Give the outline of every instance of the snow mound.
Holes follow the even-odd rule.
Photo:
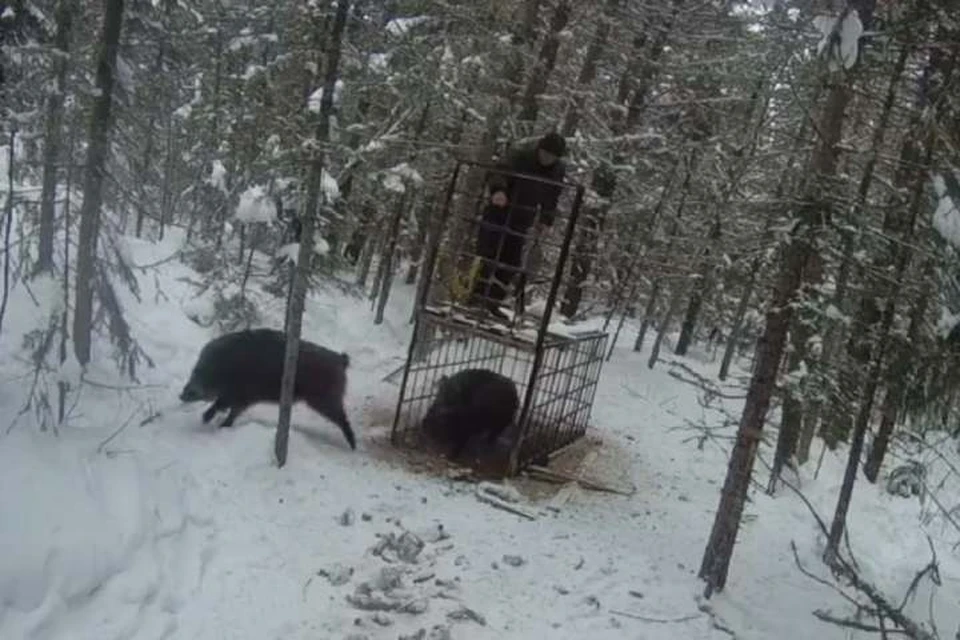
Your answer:
[[[22,487],[20,491],[0,491],[0,544],[5,564],[0,574],[0,638],[68,637],[82,630],[88,637],[109,638],[161,637],[177,630],[177,613],[187,596],[199,589],[202,565],[211,554],[206,529],[209,523],[191,514],[187,485],[175,471],[149,472],[137,453],[98,449],[97,441],[81,432],[69,431],[56,438],[19,428],[0,441],[0,487]]]

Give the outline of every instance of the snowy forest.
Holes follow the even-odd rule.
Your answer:
[[[7,638],[675,638],[960,638],[960,12],[954,0],[331,0],[255,2],[179,0],[0,0],[0,224],[3,280],[0,311],[0,637]],[[388,441],[418,298],[457,163],[497,163],[550,131],[566,139],[566,179],[585,190],[553,309],[553,322],[607,333],[603,367],[578,470],[542,469],[497,483],[410,464]],[[199,412],[176,401],[205,342],[251,326],[283,329],[287,338],[280,405],[259,407],[230,430],[199,425]],[[346,409],[359,441],[355,452],[317,414],[295,407],[294,355],[303,339],[349,355]]]

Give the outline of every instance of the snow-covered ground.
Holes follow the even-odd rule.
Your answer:
[[[819,558],[824,540],[803,502],[786,489],[774,497],[753,491],[725,591],[703,604],[697,572],[724,476],[732,426],[700,444],[690,422],[720,426],[723,417],[698,403],[698,389],[670,377],[667,363],[649,371],[646,353],[632,353],[625,339],[604,370],[592,421],[638,491],[631,496],[579,491],[557,509],[535,501],[524,506],[538,515],[531,521],[480,503],[471,484],[420,473],[376,454],[370,440],[388,428],[397,387],[381,379],[401,364],[410,330],[411,290],[402,287],[393,294],[384,325],[374,327],[368,301],[331,289],[308,299],[304,336],[351,355],[348,411],[361,443],[352,453],[337,429],[308,410],[296,408],[287,467],[277,470],[272,453],[276,407],[257,406],[229,430],[200,425],[201,405],[181,406],[176,398],[201,347],[214,333],[187,319],[200,306],[183,278],[200,279],[176,259],[139,274],[141,301],[122,293],[128,321],[157,368],[140,367],[141,385],[119,380],[101,342],[91,384],[59,433],[38,431],[25,417],[14,423],[31,385],[22,336],[37,327],[37,309],[21,285],[14,294],[0,340],[0,504],[0,639],[156,639],[479,638],[771,639],[871,637],[820,622],[811,613],[819,608],[847,618],[851,608],[829,588],[800,573],[790,543],[794,541],[806,569],[830,580]],[[863,574],[898,602],[930,555],[927,534],[937,550],[942,582],[931,604],[943,638],[952,637],[960,624],[960,553],[953,548],[960,536],[937,517],[920,526],[930,502],[893,497],[860,479],[849,516],[850,546]],[[801,470],[800,489],[829,522],[845,464],[845,452],[827,453],[817,480],[812,479],[814,463]],[[180,237],[173,232],[162,244],[126,239],[133,264],[151,264],[175,253]],[[253,287],[256,302],[270,326],[282,327],[282,303]],[[907,609],[916,619],[928,620],[930,582],[925,578]],[[702,352],[684,363],[712,378],[717,366]],[[938,494],[948,509],[960,502],[960,489]],[[725,410],[738,416],[739,401],[726,401]],[[766,485],[766,469],[758,462],[756,480]],[[956,451],[941,449],[956,465]]]

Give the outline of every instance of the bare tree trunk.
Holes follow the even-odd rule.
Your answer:
[[[63,297],[63,306],[61,322],[61,331],[59,351],[59,361],[61,366],[67,361],[67,345],[69,338],[69,326],[68,322],[70,285],[69,287],[71,232],[71,195],[73,184],[73,161],[74,138],[72,132],[69,136],[66,167],[65,198],[63,207],[64,229]],[[66,400],[69,389],[69,383],[61,379],[58,383],[58,423],[62,425],[66,412]]]
[[[41,193],[36,272],[53,272],[53,252],[55,232],[55,209],[59,159],[63,133],[62,128],[70,39],[75,4],[75,0],[58,0],[55,13],[57,27],[54,44],[55,50],[53,66],[55,85],[48,96],[45,123],[42,189]]]
[[[571,11],[570,0],[560,0],[555,9],[547,34],[541,47],[537,62],[531,72],[530,78],[525,90],[518,119],[523,122],[534,123],[537,119],[539,109],[538,98],[546,89],[555,66],[560,43],[560,33],[566,26],[569,21]]]
[[[624,162],[623,150],[618,150],[611,161],[601,163],[594,171],[591,187],[601,202],[601,206],[585,206],[580,218],[580,227],[576,246],[571,257],[569,281],[565,289],[559,312],[569,318],[575,317],[585,294],[586,284],[592,271],[599,237],[604,228],[611,201],[617,188],[617,176],[613,168]],[[647,105],[647,99],[659,70],[659,62],[665,50],[682,0],[673,0],[670,11],[658,28],[656,38],[646,55],[642,53],[647,43],[646,32],[635,36],[633,46],[636,62],[629,65],[622,75],[619,85],[617,105],[627,105],[626,117],[614,117],[612,128],[614,138],[634,130],[639,124]]]
[[[841,364],[839,379],[839,388],[832,403],[829,421],[824,426],[824,437],[831,450],[849,435],[849,427],[862,367],[867,366],[869,358],[859,358],[858,354],[863,355],[863,349],[855,348],[850,352],[854,362]],[[873,179],[878,158],[882,150],[890,122],[897,91],[911,49],[904,47],[901,51],[890,78],[883,109],[873,136],[871,153],[867,160],[859,186],[857,199],[853,212],[854,223],[858,222],[859,215],[864,209]],[[844,306],[854,254],[854,239],[850,231],[844,231],[844,256],[838,276],[837,293],[833,305],[839,308]],[[856,334],[865,335],[880,321],[879,314],[871,313],[871,308],[860,306],[853,323]],[[830,361],[839,350],[844,329],[834,322],[828,337],[831,343],[824,356]],[[859,341],[859,335],[852,335],[850,344],[855,346]]]
[[[9,139],[8,166],[8,191],[3,220],[4,230],[4,267],[2,301],[0,301],[0,333],[2,333],[2,327],[9,297],[10,264],[12,248],[10,244],[10,238],[13,222],[14,201],[15,193],[15,152],[16,128],[12,128]]]
[[[635,302],[634,297],[639,285],[635,280],[635,274],[643,268],[644,259],[650,246],[654,240],[656,231],[661,221],[667,202],[673,191],[674,181],[680,172],[680,167],[685,164],[683,154],[677,154],[666,183],[662,187],[658,201],[649,220],[643,237],[638,246],[624,245],[623,253],[631,255],[625,271],[618,280],[612,294],[612,300],[608,314],[602,331],[606,331],[613,316],[624,301],[626,307],[632,307]],[[639,341],[640,346],[634,350],[638,350],[642,347],[643,337]],[[629,293],[624,299],[624,293],[629,286]],[[648,318],[650,314],[645,314],[644,321]]]
[[[401,223],[406,209],[408,198],[405,192],[398,199],[387,236],[386,246],[381,259],[381,274],[379,292],[374,321],[375,326],[383,323],[385,309],[393,281],[394,267],[394,260]]]
[[[607,0],[602,13],[599,17],[594,36],[589,45],[576,82],[576,92],[573,104],[568,106],[560,130],[562,135],[569,137],[577,131],[585,101],[584,95],[586,90],[595,80],[599,61],[608,43],[614,12],[620,4],[620,0]]]
[[[439,205],[439,198],[435,192],[422,203],[417,214],[417,223],[415,235],[411,244],[410,259],[410,264],[405,279],[405,284],[410,285],[415,284],[421,271],[422,263],[426,252],[429,231],[433,221],[433,213]]]
[[[639,331],[633,347],[633,352],[641,352],[646,334],[649,328],[656,309],[661,288],[661,282],[658,277],[652,284],[651,290],[643,313],[643,317]]]
[[[803,280],[803,271],[815,250],[815,234],[830,208],[830,202],[825,200],[830,180],[835,174],[845,112],[852,93],[846,77],[833,79],[818,125],[819,137],[811,163],[815,178],[808,185],[805,201],[798,209],[794,226],[783,250],[781,265],[771,304],[766,315],[766,325],[757,348],[756,362],[710,537],[704,553],[699,575],[706,583],[705,594],[708,598],[716,591],[721,591],[725,585],[748,490],[756,455],[780,366],[792,313],[792,306]]]
[[[876,482],[887,451],[890,439],[893,433],[906,390],[905,380],[909,379],[913,371],[912,345],[917,344],[930,300],[930,285],[932,273],[932,263],[928,261],[922,270],[923,289],[915,302],[905,340],[898,345],[895,362],[887,373],[886,390],[881,412],[881,423],[864,467],[864,474],[871,483]]]
[[[890,332],[894,321],[897,297],[895,293],[902,285],[903,277],[912,255],[908,236],[903,246],[898,251],[900,255],[896,269],[895,284],[887,293],[887,300],[883,315],[873,363],[866,382],[854,428],[847,465],[828,539],[824,557],[826,564],[832,565],[836,557],[844,530],[863,447],[872,412],[874,398],[879,385]],[[912,213],[911,230],[915,221],[922,195],[922,182],[918,180],[915,203]]]
[[[349,0],[338,0],[333,27],[328,43],[323,91],[315,133],[316,144],[312,146],[312,158],[306,186],[306,195],[302,218],[302,230],[297,264],[293,279],[287,318],[287,337],[284,361],[284,372],[281,385],[279,417],[275,441],[275,454],[278,466],[282,468],[286,462],[300,342],[300,338],[308,275],[313,255],[317,212],[320,202],[321,184],[325,158],[322,150],[329,137],[335,85],[339,72],[342,40],[349,8]]]
[[[172,185],[174,181],[174,173],[177,165],[176,158],[176,145],[173,128],[173,119],[168,113],[166,125],[166,159],[162,181],[159,229],[158,237],[159,241],[163,241],[168,217],[172,216]]]
[[[108,138],[112,123],[112,93],[119,42],[123,18],[124,0],[104,0],[104,15],[102,37],[96,73],[96,85],[98,94],[90,121],[89,138],[85,170],[83,203],[81,207],[77,254],[75,306],[73,328],[74,349],[79,363],[84,366],[89,362],[91,348],[95,267],[97,247],[97,236],[102,203],[102,188],[109,150]]]
[[[648,368],[653,369],[658,361],[662,343],[682,305],[684,294],[684,286],[678,283],[676,291],[672,292],[670,304],[662,320],[648,360]]]
[[[697,280],[693,288],[684,318],[681,324],[681,329],[675,349],[675,355],[685,356],[692,343],[699,317],[705,298],[713,285],[713,266],[710,256],[710,249],[709,244],[704,250]],[[718,243],[721,237],[721,225],[719,214],[715,219],[708,238],[709,242]]]
[[[888,348],[890,332],[894,321],[897,300],[907,267],[912,257],[912,241],[917,219],[924,200],[924,186],[934,147],[933,134],[927,134],[925,157],[921,159],[921,143],[915,138],[922,131],[920,109],[914,112],[912,125],[901,147],[900,165],[893,183],[899,187],[912,187],[911,201],[905,217],[901,201],[895,196],[884,216],[884,230],[888,235],[888,251],[895,265],[893,279],[885,279],[880,287],[866,292],[860,308],[877,308],[877,295],[887,298],[878,334],[865,336],[859,347],[863,349],[862,360],[873,361],[861,395],[859,410],[854,423],[848,461],[824,555],[825,562],[829,565],[834,563],[843,533],[867,430],[869,425],[876,393],[880,385],[884,358]]]

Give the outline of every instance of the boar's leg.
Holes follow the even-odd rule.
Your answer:
[[[202,416],[203,423],[206,424],[219,412],[227,408],[227,405],[222,397],[218,397],[215,401],[209,408],[205,410]]]
[[[346,439],[352,450],[356,450],[356,443],[355,436],[342,404],[337,404],[330,401],[319,401],[305,396],[304,400],[309,407],[338,426]]]
[[[450,454],[450,458],[454,460],[459,459],[470,439],[471,432],[468,430],[460,428],[454,433],[450,435],[451,447]]]
[[[250,405],[249,403],[235,401],[230,404],[229,412],[226,418],[220,425],[220,427],[231,427],[238,416],[246,410]]]

